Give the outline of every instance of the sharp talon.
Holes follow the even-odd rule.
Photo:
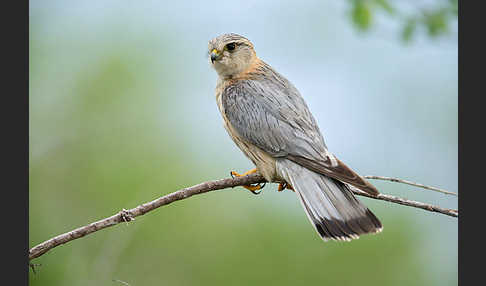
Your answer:
[[[292,190],[294,193],[295,191],[291,185],[290,184],[286,184],[286,188]]]
[[[254,186],[251,186],[258,190],[260,190],[264,188],[266,184],[266,183],[261,184],[263,185],[258,184]],[[261,191],[258,191],[258,192],[254,190],[250,189],[249,189],[253,194],[257,195],[261,193]]]
[[[295,191],[291,185],[285,182],[284,183],[280,183],[278,187],[278,191],[280,192],[286,189],[287,189],[291,190],[295,192]]]
[[[265,182],[263,185],[259,183],[255,185],[245,185],[241,186],[243,187],[250,191],[254,194],[259,194],[262,192],[257,192],[255,191],[260,190],[265,186]]]

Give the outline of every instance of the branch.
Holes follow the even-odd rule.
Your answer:
[[[420,187],[425,189],[443,193],[451,195],[458,196],[457,193],[451,192],[434,187],[428,186],[421,184],[404,180],[395,178],[378,176],[364,176],[364,178],[369,179],[385,180],[386,181],[396,182],[410,185]]]
[[[432,205],[424,203],[406,199],[390,195],[380,193],[376,196],[371,195],[362,191],[358,189],[353,186],[348,185],[352,190],[354,194],[363,196],[375,199],[391,202],[399,204],[423,209],[428,211],[435,212],[443,214],[454,217],[458,217],[458,210],[452,209],[447,209]]]
[[[143,215],[153,210],[176,201],[185,199],[194,195],[206,193],[212,191],[259,183],[265,183],[266,181],[260,174],[256,173],[247,176],[241,177],[230,178],[206,182],[174,192],[147,203],[138,206],[129,210],[123,210],[112,216],[73,230],[50,239],[34,247],[29,250],[29,261],[44,254],[53,248],[105,228],[113,226],[123,222],[133,221],[135,217]],[[404,205],[423,209],[429,211],[440,213],[454,217],[458,217],[458,210],[448,209],[444,209],[439,207],[384,194],[380,194],[376,197],[363,192],[355,188],[351,188],[354,194],[364,196],[375,199],[387,201]]]

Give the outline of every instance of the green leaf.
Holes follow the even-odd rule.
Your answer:
[[[428,34],[432,37],[434,37],[446,32],[447,30],[446,10],[439,10],[426,14],[425,13],[424,23],[427,28]]]
[[[414,33],[415,33],[417,25],[417,23],[416,19],[412,19],[414,18],[408,20],[403,28],[402,33],[402,37],[403,41],[408,42],[412,39]]]
[[[352,14],[351,14],[353,22],[359,29],[363,30],[363,31],[368,29],[371,25],[372,19],[372,15],[371,10],[369,6],[368,1],[354,1],[354,5],[352,9]]]

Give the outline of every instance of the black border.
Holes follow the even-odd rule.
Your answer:
[[[2,146],[2,193],[1,232],[3,253],[2,262],[2,284],[21,285],[28,285],[28,252],[29,248],[28,233],[28,225],[29,151],[29,107],[28,103],[29,81],[29,51],[28,47],[29,35],[29,1],[13,1],[4,3],[0,23],[3,31],[1,43],[2,51],[2,66],[3,71],[2,82],[1,110],[2,134],[1,138]]]
[[[484,42],[484,10],[479,7],[474,7],[470,4],[481,2],[459,1],[458,32],[458,124],[458,184],[460,196],[458,200],[459,215],[458,226],[458,280],[461,285],[481,285],[485,283],[482,276],[484,263],[484,249],[482,229],[485,225],[484,219],[485,200],[480,197],[484,195],[484,184],[482,180],[484,176],[484,168],[482,163],[485,151],[483,135],[485,128],[485,105],[480,101],[485,93],[484,80],[485,74],[484,56],[486,49]],[[465,8],[465,2],[470,6]]]

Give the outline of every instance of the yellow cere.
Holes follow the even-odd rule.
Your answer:
[[[218,54],[220,53],[216,50],[218,49],[214,49],[210,52],[213,54],[219,55]]]

